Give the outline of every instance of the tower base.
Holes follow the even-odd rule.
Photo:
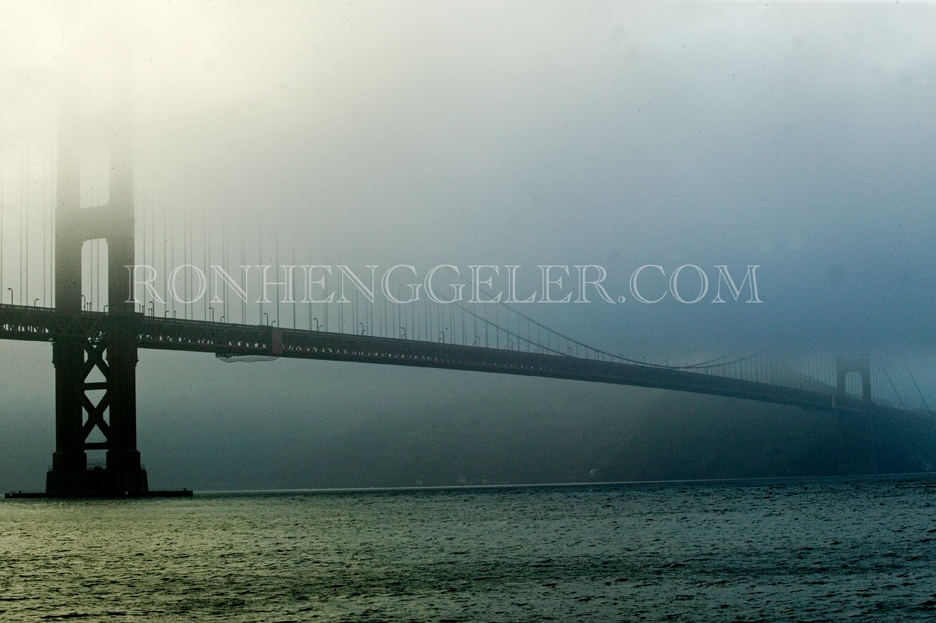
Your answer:
[[[90,469],[77,470],[53,469],[47,473],[46,488],[46,495],[61,497],[85,497],[92,496],[121,497],[148,492],[147,475],[144,469],[108,469],[100,467],[95,467]]]
[[[78,470],[50,470],[47,474],[46,492],[7,492],[5,498],[130,498],[153,497],[191,497],[193,492],[188,489],[156,491],[149,491],[147,483],[147,475],[145,470],[111,469],[97,468]]]

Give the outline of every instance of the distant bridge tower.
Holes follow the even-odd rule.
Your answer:
[[[867,356],[847,358],[839,356],[836,362],[836,392],[838,396],[845,397],[847,376],[852,373],[859,373],[862,387],[861,391],[862,401],[867,404],[864,410],[857,410],[852,415],[839,415],[839,452],[837,470],[841,474],[877,473],[874,449],[874,417],[872,409],[871,379],[869,358]]]
[[[846,358],[840,357],[837,359],[836,372],[836,388],[838,396],[845,396],[847,375],[851,373],[859,373],[862,386],[862,400],[869,403],[872,402],[871,385],[871,377],[869,359],[867,356],[855,358]]]
[[[134,265],[134,230],[132,132],[129,97],[109,115],[81,116],[69,110],[60,119],[58,132],[57,197],[55,220],[55,309],[64,316],[80,317],[82,313],[82,246],[87,240],[103,239],[107,242],[108,296],[104,329],[80,331],[87,323],[73,322],[77,330],[55,337],[53,345],[56,391],[56,444],[52,470],[47,474],[46,493],[52,495],[130,495],[148,492],[147,478],[136,445],[136,380],[138,315],[134,310],[126,265]],[[105,205],[80,207],[81,146],[104,139],[109,147],[109,199]],[[86,450],[106,450],[106,469],[88,469]],[[89,442],[88,437],[96,427],[107,441]],[[88,380],[96,367],[106,380],[93,383]]]

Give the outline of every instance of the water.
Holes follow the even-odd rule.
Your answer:
[[[17,500],[0,503],[0,620],[9,621],[99,620],[111,617],[136,621],[694,621],[930,621],[936,618],[936,480],[791,481],[751,484],[644,485],[278,494],[201,494],[189,499],[106,501]]]

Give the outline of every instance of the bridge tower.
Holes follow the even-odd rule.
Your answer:
[[[108,290],[105,330],[85,335],[56,336],[53,345],[56,391],[56,443],[52,469],[47,475],[46,494],[57,496],[107,495],[136,495],[148,492],[146,472],[142,468],[136,444],[136,400],[137,328],[140,316],[134,309],[126,266],[134,265],[134,230],[132,128],[129,101],[123,101],[110,114],[94,116],[64,113],[58,122],[57,199],[55,218],[55,308],[58,313],[73,317],[82,315],[82,246],[87,240],[104,239],[107,244]],[[103,139],[109,147],[109,200],[102,206],[80,207],[81,146]],[[88,469],[86,450],[106,450],[106,469]],[[107,441],[89,442],[88,437],[96,427]],[[88,379],[96,368],[106,380],[95,382]]]
[[[839,396],[846,396],[846,379],[848,374],[853,373],[857,373],[860,375],[862,387],[862,400],[869,403],[872,402],[871,389],[871,379],[869,358],[866,356],[855,358],[846,358],[840,357],[837,359],[836,372],[836,391]]]
[[[839,453],[837,471],[844,474],[859,473],[877,473],[874,455],[874,417],[871,410],[872,404],[870,365],[868,356],[848,358],[838,356],[836,364],[836,394],[841,397],[846,396],[846,381],[849,374],[856,373],[860,375],[862,390],[862,401],[868,406],[863,410],[857,410],[853,413],[839,416]]]

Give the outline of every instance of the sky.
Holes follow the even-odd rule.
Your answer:
[[[614,305],[594,295],[589,305],[526,305],[522,311],[581,340],[636,359],[679,360],[772,349],[802,353],[867,353],[910,365],[925,391],[936,398],[933,309],[936,302],[936,122],[936,8],[927,3],[763,2],[352,2],[18,3],[0,1],[0,239],[3,243],[0,294],[51,302],[43,228],[51,219],[56,119],[65,97],[81,114],[106,113],[117,95],[115,75],[129,67],[134,133],[137,214],[140,262],[167,267],[191,260],[286,264],[285,255],[308,263],[352,266],[412,264],[423,274],[434,265],[519,265],[523,292],[540,288],[539,265],[602,265]],[[210,408],[212,397],[242,390],[245,380],[230,367],[200,355],[142,353],[139,390],[185,394],[178,422]],[[40,440],[51,430],[52,374],[49,346],[0,344],[24,378],[2,387],[30,423],[48,418],[45,433],[8,414],[8,430]],[[332,364],[349,372],[328,378],[334,413],[362,407],[349,398],[365,382],[413,384],[418,394],[442,395],[449,381],[481,394],[492,381],[472,374],[435,376],[404,370],[373,372]],[[698,303],[639,303],[628,290],[628,278],[641,265],[661,265],[666,276],[686,264],[703,268],[713,289]],[[314,387],[323,364],[281,361],[246,367],[259,385],[229,411],[262,411],[268,382],[282,388]],[[756,265],[761,304],[712,304],[721,264],[740,280],[748,265]],[[501,380],[518,409],[542,399],[525,380]],[[91,160],[82,189],[94,204],[107,159]],[[309,399],[297,391],[279,410],[304,414]],[[141,421],[159,412],[165,399],[141,403]],[[46,462],[53,439],[48,437],[28,460]],[[649,291],[667,291],[652,269],[643,274]],[[176,390],[180,366],[196,389]],[[408,399],[388,391],[400,410]],[[27,295],[21,268],[30,264]]]

